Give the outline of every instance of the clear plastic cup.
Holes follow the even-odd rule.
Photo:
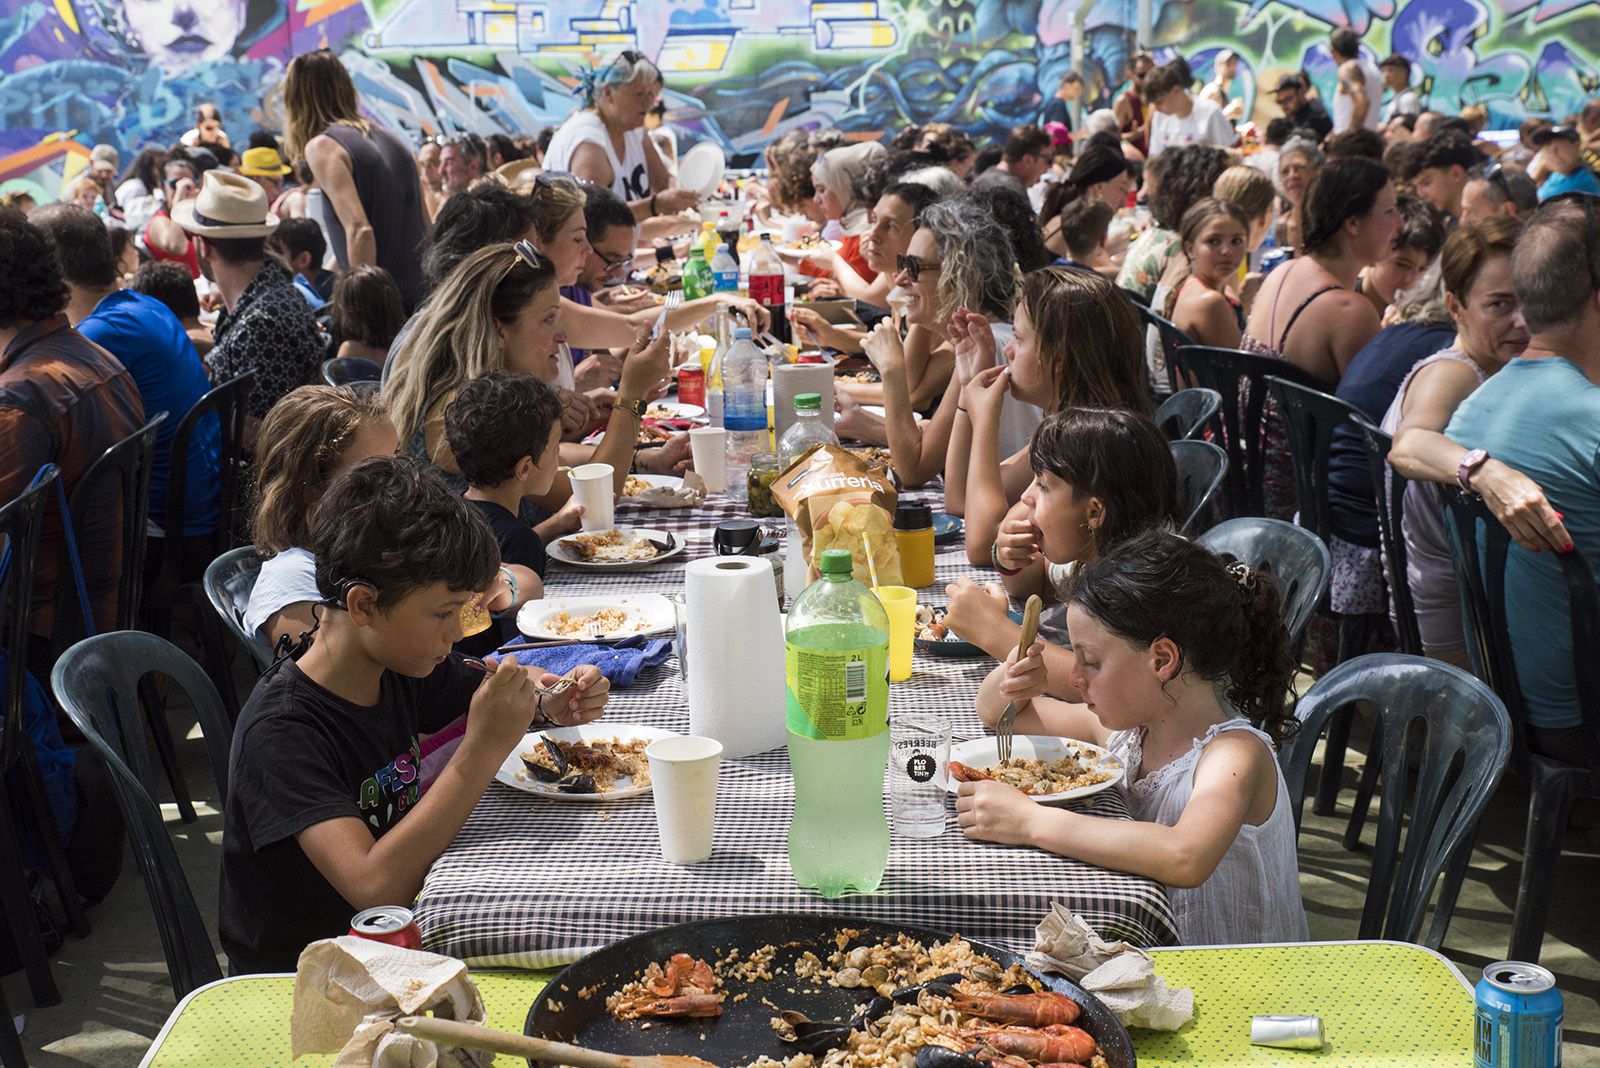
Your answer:
[[[891,717],[891,751],[889,772],[894,831],[907,837],[930,838],[942,834],[946,826],[947,777],[952,731],[950,723],[927,717],[900,715]]]
[[[917,600],[917,590],[903,586],[877,586],[872,589],[887,612],[890,626],[889,639],[889,678],[891,682],[905,681],[911,677]]]
[[[608,463],[592,463],[575,467],[569,475],[574,497],[579,505],[583,507],[582,529],[586,531],[600,531],[614,528],[614,468]]]
[[[698,427],[689,430],[693,468],[704,481],[708,493],[726,493],[726,430],[721,427]]]
[[[646,748],[652,782],[652,791],[663,857],[669,863],[689,865],[708,859],[712,852],[716,786],[723,745],[714,739],[695,736],[672,736],[657,739]]]

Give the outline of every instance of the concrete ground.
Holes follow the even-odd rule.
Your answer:
[[[64,999],[60,1006],[35,1010],[20,972],[0,981],[13,1012],[26,1015],[23,1044],[34,1066],[135,1066],[175,1005],[142,881],[131,858],[110,897],[89,913],[94,932],[86,939],[70,938],[51,962]],[[1595,923],[1591,895],[1600,883],[1600,853],[1587,830],[1568,834],[1541,962],[1554,971],[1565,998],[1565,1060],[1573,1068],[1600,1068],[1600,923]],[[1528,798],[1517,783],[1504,784],[1486,812],[1472,865],[1442,951],[1474,983],[1486,964],[1505,958]],[[1331,940],[1356,937],[1371,854],[1346,852],[1341,844],[1352,789],[1344,790],[1336,817],[1306,816],[1300,847],[1302,888],[1312,939]],[[193,824],[180,824],[174,805],[163,804],[168,826],[215,945],[215,920],[222,825],[221,812],[205,801],[216,796],[200,734],[174,709],[174,727],[191,729],[178,748],[200,817]],[[1347,785],[1353,787],[1361,756],[1353,752],[1346,774]]]

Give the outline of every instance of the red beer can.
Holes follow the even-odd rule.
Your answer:
[[[422,946],[420,931],[410,910],[399,906],[382,906],[360,911],[351,921],[349,935],[404,948],[420,950]]]
[[[680,403],[704,407],[706,403],[705,384],[705,373],[702,367],[692,364],[681,367],[678,372],[678,398]]]

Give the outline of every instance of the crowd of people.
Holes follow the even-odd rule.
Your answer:
[[[1482,115],[1430,112],[1404,55],[1371,63],[1345,29],[1332,33],[1338,87],[1325,102],[1297,72],[1276,81],[1271,122],[1245,123],[1228,52],[1201,86],[1185,61],[1136,53],[1110,107],[1082,113],[1083,78],[1068,73],[1038,119],[988,146],[943,123],[893,131],[880,143],[821,128],[784,133],[737,192],[749,229],[807,229],[831,240],[785,250],[812,299],[847,299],[865,326],[790,307],[795,342],[866,357],[878,380],[838,383],[838,433],[885,447],[902,486],[940,486],[946,511],[965,517],[966,556],[1001,582],[950,587],[948,625],[999,660],[977,704],[990,723],[1008,701],[1032,701],[1016,729],[1084,738],[1122,751],[1133,770],[1134,829],[1045,808],[994,782],[963,786],[957,812],[965,832],[1153,876],[1172,888],[1183,938],[1203,942],[1303,940],[1291,817],[1273,752],[1292,730],[1287,701],[1296,669],[1276,582],[1178,538],[1177,471],[1153,410],[1180,382],[1139,304],[1194,340],[1286,361],[1394,435],[1390,464],[1405,477],[1409,583],[1428,655],[1464,665],[1467,653],[1439,486],[1478,492],[1514,536],[1512,632],[1536,750],[1571,759],[1580,722],[1557,552],[1600,553],[1600,100],[1570,119],[1527,121],[1507,144],[1486,135]],[[72,486],[104,451],[164,411],[150,483],[151,537],[202,535],[233,522],[218,506],[223,428],[213,419],[188,438],[181,515],[170,508],[175,426],[209,390],[249,374],[243,449],[251,459],[248,535],[263,561],[245,626],[281,655],[245,705],[235,737],[224,846],[221,937],[235,970],[284,970],[309,939],[340,932],[354,909],[409,900],[529,722],[583,723],[604,713],[608,684],[590,668],[562,698],[534,698],[552,678],[505,661],[485,675],[451,653],[492,653],[522,603],[542,596],[547,541],[579,528],[569,468],[609,462],[619,495],[630,472],[681,473],[691,464],[687,435],[636,446],[645,407],[672,382],[670,337],[727,314],[765,328],[770,311],[734,291],[669,305],[623,281],[684,257],[703,194],[675,185],[676,142],[660,123],[661,72],[633,51],[601,63],[584,82],[585,104],[557,129],[514,136],[455,133],[412,146],[370,121],[340,60],[326,50],[296,57],[283,79],[284,128],[229,141],[230,118],[205,105],[178,145],[142,147],[120,175],[118,151],[102,145],[57,202],[0,209],[0,502],[16,497],[47,462]],[[1378,617],[1391,612],[1364,449],[1343,431],[1332,458],[1332,610]],[[66,534],[57,515],[46,520],[33,584],[29,665],[43,677],[60,650],[55,616]],[[98,627],[114,626],[121,562],[114,500],[75,530]],[[1064,609],[1064,626],[1019,655],[1009,599],[1036,593]],[[1266,513],[1291,518],[1296,506],[1281,424],[1269,415]],[[319,384],[331,357],[366,359],[383,373],[369,388]],[[448,764],[428,766],[426,740],[471,709]],[[500,622],[464,638],[464,612]]]

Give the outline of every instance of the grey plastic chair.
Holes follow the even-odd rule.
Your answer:
[[[359,383],[378,383],[382,376],[382,367],[367,358],[349,356],[329,358],[322,365],[323,380],[330,386],[353,386]]]
[[[274,661],[273,649],[257,635],[245,629],[244,620],[250,597],[262,567],[262,561],[252,546],[245,546],[223,553],[207,567],[203,582],[205,591],[212,607],[230,631],[248,650],[259,671],[266,671]]]
[[[1274,576],[1282,587],[1286,620],[1291,639],[1297,643],[1326,590],[1331,572],[1331,558],[1324,543],[1311,531],[1284,521],[1265,518],[1247,517],[1224,521],[1196,538],[1197,543],[1214,552],[1229,554],[1253,568],[1266,571]]]
[[[105,760],[151,902],[175,994],[180,999],[194,988],[222,977],[207,930],[150,788],[151,774],[138,707],[139,681],[148,674],[165,675],[185,693],[196,709],[218,787],[219,805],[225,805],[231,727],[218,694],[204,670],[180,650],[158,636],[132,630],[94,636],[72,646],[56,663],[50,680],[56,697],[79,730]]]
[[[1357,938],[1419,942],[1430,899],[1439,886],[1439,896],[1425,945],[1437,950],[1447,929],[1471,853],[1479,817],[1496,788],[1511,753],[1512,726],[1504,704],[1486,685],[1466,672],[1437,660],[1391,653],[1364,655],[1338,666],[1321,679],[1300,699],[1296,712],[1301,728],[1280,756],[1298,833],[1308,770],[1320,736],[1336,714],[1348,714],[1358,702],[1377,710],[1373,759],[1381,759],[1381,801],[1373,863]]]
[[[1205,441],[1180,440],[1171,442],[1170,446],[1177,469],[1180,512],[1182,523],[1179,532],[1186,536],[1194,536],[1197,530],[1203,529],[1211,515],[1211,506],[1216,492],[1225,478],[1228,464],[1227,456],[1220,447]]]
[[[1136,311],[1147,328],[1153,328],[1157,331],[1164,360],[1169,390],[1174,394],[1183,388],[1178,375],[1178,365],[1175,358],[1178,347],[1195,345],[1194,341],[1183,331],[1173,323],[1153,310],[1145,304],[1135,300],[1134,305]]]
[[[1156,410],[1154,418],[1170,441],[1197,439],[1217,416],[1221,403],[1221,398],[1217,391],[1200,387],[1193,387],[1174,392],[1163,401]]]

